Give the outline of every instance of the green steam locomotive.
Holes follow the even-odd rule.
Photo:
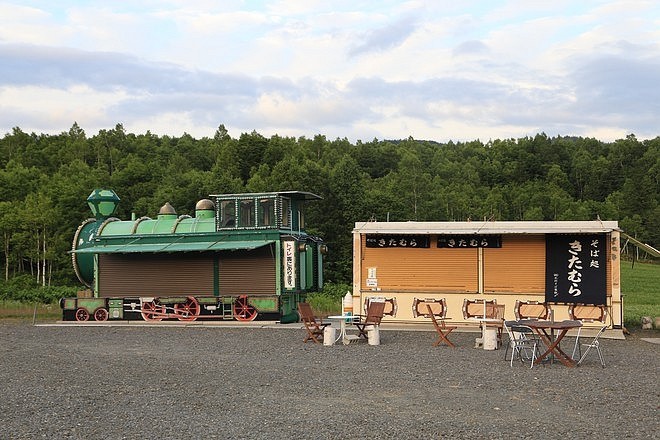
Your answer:
[[[323,288],[323,256],[328,250],[322,239],[305,233],[304,208],[306,202],[320,199],[318,195],[297,191],[211,195],[197,202],[194,215],[178,215],[169,202],[162,206],[156,218],[142,217],[123,221],[113,217],[120,199],[111,189],[95,189],[86,200],[95,217],[84,221],[75,232],[71,253],[73,267],[78,278],[87,288],[79,292],[76,298],[62,298],[63,319],[80,321],[133,320],[157,321],[166,320],[192,321],[206,319],[249,321],[257,319],[276,319],[282,322],[298,321],[297,305],[309,293]]]

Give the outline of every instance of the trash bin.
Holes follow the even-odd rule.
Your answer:
[[[497,350],[497,327],[492,327],[486,326],[483,331],[483,350]]]
[[[328,346],[334,345],[336,337],[336,330],[333,326],[328,326],[324,328],[323,336],[323,345]]]
[[[368,326],[367,329],[367,334],[368,344],[371,345],[380,345],[379,326],[372,325],[374,326]]]

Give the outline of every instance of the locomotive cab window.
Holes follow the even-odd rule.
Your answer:
[[[276,225],[275,218],[275,204],[274,199],[261,199],[258,206],[259,212],[259,226],[272,227]]]
[[[239,227],[255,227],[255,202],[251,199],[247,200],[241,200],[239,203],[240,207],[239,218]]]
[[[305,228],[304,211],[304,205],[300,205],[298,209],[298,219],[299,223],[298,228],[303,229]]]
[[[291,204],[290,199],[286,198],[282,198],[281,201],[282,208],[281,215],[281,224],[283,228],[291,228],[291,223],[290,219],[291,215]]]
[[[221,227],[235,227],[236,206],[234,201],[222,201],[220,206],[221,214],[220,212],[221,218]]]

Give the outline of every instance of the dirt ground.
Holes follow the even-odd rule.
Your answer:
[[[598,438],[602,439],[655,438],[660,430],[658,364],[659,345],[641,339],[658,334],[637,332],[622,340],[603,340],[602,345],[607,368],[602,368],[595,353],[576,369],[556,363],[536,367],[505,361],[503,350],[488,351],[474,348],[475,333],[462,332],[451,335],[458,348],[432,347],[436,334],[426,331],[381,330],[380,345],[372,346],[364,342],[331,346],[303,343],[304,330],[295,326],[237,328],[193,326],[34,326],[24,322],[1,322],[0,327],[0,424],[3,438],[18,439],[49,438],[173,438],[272,439],[389,438],[396,439],[439,438]],[[562,342],[572,349],[572,338]]]

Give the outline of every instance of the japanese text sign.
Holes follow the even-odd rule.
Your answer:
[[[594,234],[584,235],[576,234],[574,235],[547,235],[546,240],[546,283],[545,298],[547,302],[597,304],[601,305],[606,303],[607,276],[606,243],[607,239],[605,234]]]
[[[371,248],[392,248],[396,247],[405,248],[429,248],[429,235],[391,235],[367,234],[366,239],[366,247]]]
[[[440,248],[501,248],[501,235],[440,235],[438,237],[437,246]]]

